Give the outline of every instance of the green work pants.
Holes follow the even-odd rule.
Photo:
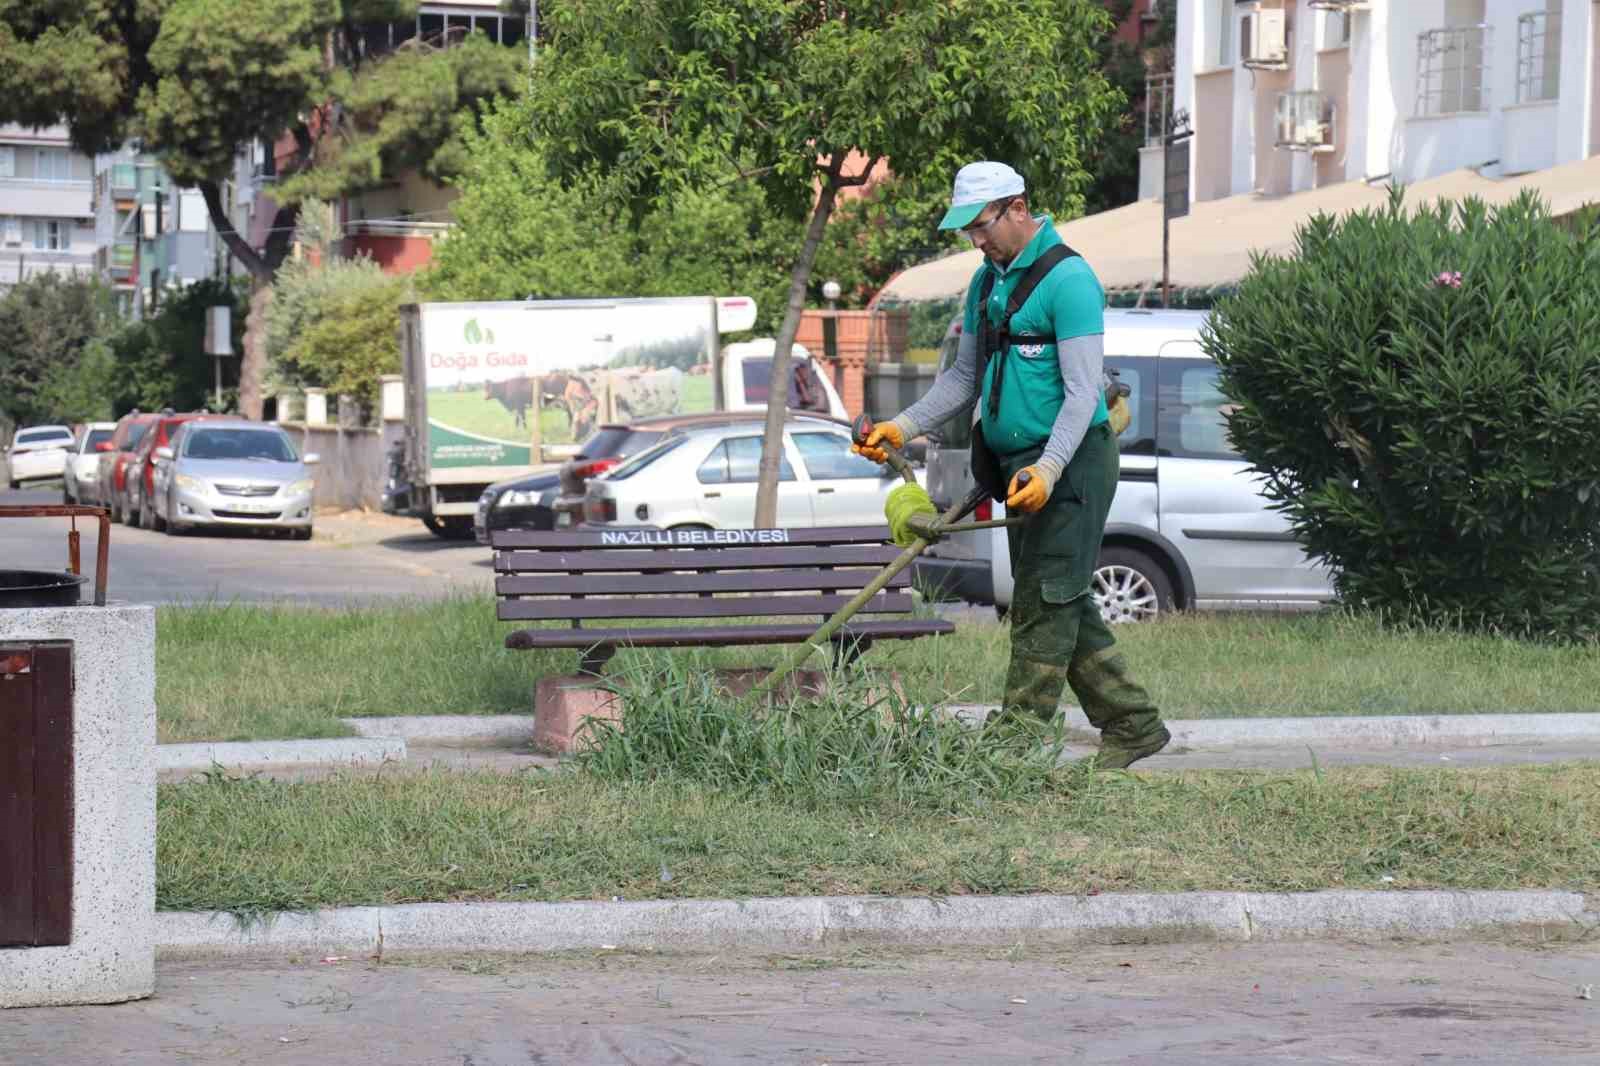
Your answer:
[[[1103,621],[1091,588],[1106,520],[1119,479],[1118,447],[1108,425],[1091,426],[1042,509],[1007,531],[1014,586],[1010,615],[1012,643],[1002,718],[1053,721],[1065,685],[1070,687],[1091,723],[1106,736],[1136,743],[1160,729],[1159,711],[1145,690],[1133,680],[1108,625]],[[998,459],[1007,482],[1023,468],[1037,461],[1039,448]]]

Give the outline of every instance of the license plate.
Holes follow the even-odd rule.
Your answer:
[[[234,505],[233,509],[246,513],[267,513],[277,509],[273,504],[254,502],[240,502]]]

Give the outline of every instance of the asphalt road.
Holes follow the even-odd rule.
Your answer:
[[[1580,999],[1582,986],[1600,983],[1600,945],[1590,942],[1541,946],[1500,943],[1362,946],[1327,942],[1233,945],[1203,944],[936,952],[919,956],[861,950],[842,957],[639,956],[608,953],[540,959],[490,956],[279,961],[161,962],[155,998],[121,1006],[13,1010],[0,1017],[0,1062],[12,1066],[250,1063],[440,1066],[619,1066],[623,1064],[1010,1064],[1014,1063],[1191,1064],[1573,1064],[1600,1062],[1600,998]]]
[[[250,530],[199,531],[175,537],[120,525],[111,527],[108,598],[131,603],[174,603],[216,601],[283,601],[330,606],[384,599],[443,596],[455,591],[487,590],[493,585],[489,550],[473,541],[442,541],[416,521],[386,515],[319,515],[312,542],[292,541]],[[69,519],[8,519],[0,520],[0,568],[65,570]],[[60,487],[56,485],[13,492],[0,489],[0,504],[61,503]],[[95,521],[78,521],[84,575],[92,577],[98,535]]]

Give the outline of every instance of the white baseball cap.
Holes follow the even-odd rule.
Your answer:
[[[1004,163],[989,161],[977,161],[962,167],[955,178],[950,207],[939,226],[941,230],[960,229],[972,223],[987,204],[1002,198],[1025,194],[1025,182],[1021,175]]]

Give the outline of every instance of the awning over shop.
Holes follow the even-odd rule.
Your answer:
[[[1346,182],[1276,198],[1250,194],[1193,204],[1189,215],[1171,222],[1171,282],[1177,288],[1205,288],[1234,283],[1247,272],[1252,252],[1286,253],[1292,249],[1296,229],[1318,213],[1340,214],[1383,205],[1388,195],[1387,186]],[[1161,205],[1152,199],[1067,222],[1056,227],[1063,240],[1088,260],[1107,289],[1159,287],[1161,276]],[[1508,202],[1529,188],[1546,200],[1557,217],[1567,215],[1587,204],[1600,202],[1600,156],[1571,164],[1509,178],[1489,179],[1470,169],[1457,170],[1408,187],[1408,205],[1475,196],[1492,205]],[[961,295],[980,261],[980,252],[971,250],[906,270],[891,280],[880,296],[880,302],[914,302],[950,299]]]

